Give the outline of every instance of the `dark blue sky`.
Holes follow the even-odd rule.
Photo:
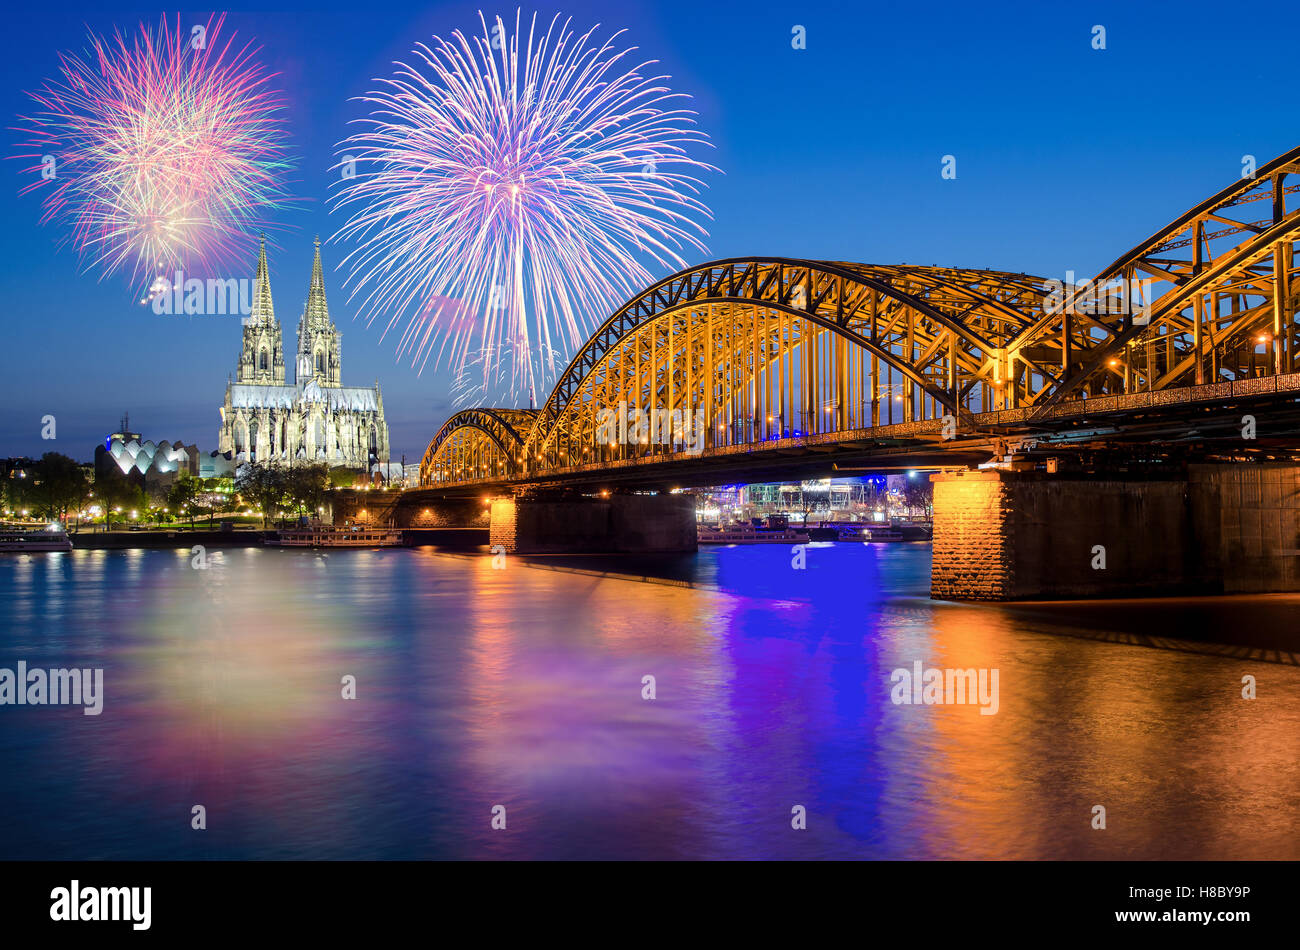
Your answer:
[[[692,94],[719,169],[705,198],[714,213],[707,253],[689,261],[751,254],[1000,268],[1056,277],[1092,274],[1188,207],[1238,177],[1245,153],[1263,162],[1300,142],[1300,108],[1290,61],[1300,9],[1277,4],[1258,17],[1223,3],[917,4],[585,0],[526,8],[628,30],[626,40],[662,63],[676,90]],[[237,317],[162,317],[137,304],[124,278],[83,274],[75,252],[54,247],[62,232],[38,225],[39,198],[18,196],[21,162],[0,166],[10,185],[0,189],[0,296],[7,325],[0,362],[0,456],[55,450],[86,460],[126,410],[146,438],[181,440],[214,449],[226,376],[234,370],[241,335]],[[363,108],[353,101],[421,39],[477,26],[477,12],[513,14],[514,5],[348,1],[234,6],[225,27],[258,40],[288,99],[300,208],[282,214],[271,266],[276,306],[289,346],[309,280],[312,235],[337,230],[324,204],[335,145]],[[354,319],[336,271],[340,249],[325,248],[332,316],[344,333],[344,383],[383,386],[394,457],[416,461],[449,411],[445,380],[428,368],[422,376],[394,358],[394,340]],[[57,71],[56,50],[82,48],[86,30],[137,29],[142,18],[156,24],[161,9],[30,5],[7,11],[4,39],[6,155],[17,150],[14,117],[28,108],[25,94]],[[942,180],[939,162],[946,153],[957,157],[957,180]],[[45,413],[58,419],[57,441],[39,437]],[[1107,27],[1107,50],[1091,49],[1092,25]],[[807,29],[807,50],[790,48],[795,24]],[[203,22],[208,14],[185,12],[181,22]]]

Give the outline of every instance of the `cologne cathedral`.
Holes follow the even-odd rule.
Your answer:
[[[264,238],[260,248],[250,313],[244,318],[242,349],[234,379],[228,382],[219,435],[219,452],[232,454],[234,461],[289,465],[299,460],[366,470],[389,459],[389,441],[379,384],[371,388],[343,387],[341,375],[341,335],[332,322],[327,305],[319,243],[317,238],[308,297],[298,325],[294,382],[286,383],[286,363],[281,327],[274,314]]]

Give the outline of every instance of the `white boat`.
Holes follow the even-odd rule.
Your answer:
[[[726,528],[716,528],[701,526],[697,530],[697,539],[699,544],[742,544],[765,543],[806,543],[809,539],[808,531],[788,528],[782,529],[771,529],[742,526]]]
[[[52,551],[69,551],[73,549],[72,543],[63,528],[53,529],[46,528],[31,530],[18,530],[8,529],[0,532],[0,552],[9,553],[47,552]]]
[[[279,531],[277,537],[266,539],[265,544],[276,546],[325,547],[378,547],[401,546],[405,543],[402,530],[385,526],[333,525],[309,525]]]

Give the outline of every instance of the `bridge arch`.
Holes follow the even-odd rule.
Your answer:
[[[709,446],[828,430],[826,422],[859,428],[880,423],[882,400],[900,422],[990,408],[1008,398],[997,390],[998,355],[1007,340],[1030,324],[1047,291],[1044,280],[1021,274],[915,266],[882,266],[776,258],[740,258],[707,263],[674,274],[630,300],[599,328],[569,364],[541,410],[527,441],[527,465],[579,464],[582,455],[595,456],[593,411],[626,406],[679,414],[683,422],[704,412]]]
[[[458,412],[446,421],[429,445],[420,464],[420,485],[493,477],[507,477],[518,472],[526,436],[536,416],[535,410],[474,408]]]

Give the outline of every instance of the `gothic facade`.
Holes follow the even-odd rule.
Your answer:
[[[228,381],[224,405],[220,411],[219,452],[232,454],[237,464],[251,461],[287,465],[300,460],[364,469],[389,460],[389,444],[380,389],[343,387],[341,372],[341,335],[331,320],[327,304],[318,238],[308,296],[298,327],[294,382],[286,384],[286,361],[280,325],[274,314],[264,239],[261,243],[250,312],[243,322],[243,343],[234,379]]]

